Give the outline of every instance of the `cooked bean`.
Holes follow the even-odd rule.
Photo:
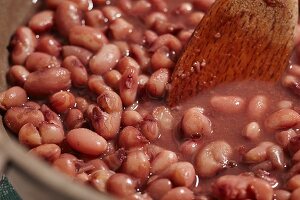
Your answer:
[[[295,190],[294,190],[291,195],[289,200],[298,200],[300,195],[300,188],[299,188]]]
[[[172,183],[169,179],[161,178],[163,179],[158,179],[153,181],[149,184],[148,185],[146,190],[153,199],[161,199],[166,193],[172,189]]]
[[[82,23],[82,14],[77,5],[77,4],[74,3],[70,1],[62,1],[58,6],[56,10],[54,18],[58,32],[63,36],[67,37],[68,36],[71,29],[73,27],[77,25],[81,25]]]
[[[111,31],[114,38],[114,39],[119,40],[123,40],[127,38],[133,31],[133,25],[126,21],[126,20],[122,18],[118,18],[112,22],[109,27],[110,31]]]
[[[92,9],[94,10],[91,10],[85,13],[85,19],[86,25],[96,28],[100,28],[100,29],[105,27],[105,19],[103,14],[101,10],[97,9]]]
[[[166,193],[161,199],[162,200],[191,200],[195,199],[194,193],[189,189],[186,187],[176,187]]]
[[[28,25],[33,31],[38,33],[43,32],[45,32],[51,30],[54,24],[54,12],[49,10],[44,10],[46,11],[42,11],[34,15],[30,20],[28,24]]]
[[[289,142],[287,146],[290,153],[292,155],[297,152],[300,148],[300,135],[295,135],[294,137],[290,138]]]
[[[178,37],[181,42],[183,45],[183,46],[187,44],[187,43],[191,37],[194,31],[193,29],[189,29],[187,30],[183,30],[179,32]]]
[[[191,157],[192,156],[199,150],[200,146],[197,141],[192,140],[188,140],[186,141],[180,145],[179,149],[182,154],[187,157]]]
[[[69,56],[65,58],[62,64],[62,66],[70,71],[71,75],[72,84],[76,87],[81,87],[87,85],[88,79],[88,75],[87,71],[85,67],[77,57],[73,56]]]
[[[122,74],[124,74],[126,70],[131,69],[129,68],[133,68],[139,72],[140,70],[140,65],[132,58],[127,56],[122,58],[121,58],[119,62],[118,61],[117,70]]]
[[[151,75],[147,84],[147,90],[150,94],[151,95],[155,97],[163,97],[166,91],[166,84],[168,83],[170,76],[170,74],[168,70],[164,68],[162,68],[156,71]]]
[[[283,152],[282,148],[276,145],[274,145],[270,147],[267,150],[267,154],[269,159],[272,163],[273,166],[277,169],[284,169],[282,168],[286,167],[284,152]]]
[[[103,160],[111,170],[116,171],[120,168],[124,161],[127,157],[127,154],[125,150],[121,148],[120,148],[113,153],[109,155],[104,157]]]
[[[107,185],[106,187],[107,191],[111,193],[120,197],[125,197],[129,195],[133,194],[136,192],[137,182],[134,180],[129,176],[125,174],[119,173],[117,173],[113,175],[107,180]]]
[[[34,148],[29,151],[30,154],[33,154],[37,156],[46,160],[47,161],[52,162],[59,158],[61,153],[61,149],[58,145],[54,144],[43,144]]]
[[[81,173],[80,173],[76,175],[74,180],[79,182],[80,183],[87,183],[88,182],[90,178],[88,174],[84,172],[83,172]]]
[[[41,145],[42,143],[42,139],[40,135],[38,130],[37,129],[33,124],[29,123],[27,123],[22,126],[19,132],[19,141],[20,143],[31,147],[35,147]]]
[[[160,134],[158,124],[156,120],[152,118],[147,117],[147,118],[143,119],[145,120],[141,123],[141,130],[143,134],[149,141],[153,141],[159,138],[160,136]]]
[[[159,36],[154,42],[150,49],[150,51],[156,52],[154,51],[156,51],[160,48],[164,46],[168,47],[169,49],[174,51],[178,54],[181,50],[182,49],[182,45],[180,41],[174,36],[170,34],[166,34]]]
[[[193,4],[196,8],[201,10],[205,12],[207,12],[210,7],[215,1],[216,0],[194,0],[193,3]]]
[[[28,94],[34,96],[43,96],[47,95],[52,94],[61,90],[65,90],[69,88],[71,86],[71,82],[70,73],[67,69],[59,67],[55,67],[57,68],[48,68],[30,73],[26,81],[25,82],[24,87]]]
[[[157,38],[158,37],[157,33],[151,30],[146,30],[144,34],[145,36],[146,43],[149,45],[153,45],[152,44]]]
[[[92,57],[89,63],[89,66],[92,73],[101,75],[109,71],[115,67],[121,57],[121,53],[119,49],[116,45],[112,44],[106,44],[102,46],[102,47],[98,52],[97,54]]]
[[[148,177],[150,173],[150,165],[149,158],[144,152],[140,150],[136,150],[128,153],[127,158],[122,165],[122,172],[123,172],[129,175],[138,179],[143,183]]]
[[[288,180],[287,185],[288,189],[293,191],[294,190],[295,190],[300,187],[300,175],[296,175],[294,176]]]
[[[65,138],[64,136],[64,132],[63,128],[55,124],[44,122],[40,124],[38,128],[39,130],[43,145],[44,144],[60,144],[63,140]]]
[[[300,122],[300,116],[296,111],[289,109],[282,109],[270,115],[265,121],[265,126],[270,129],[288,129],[296,125]]]
[[[138,89],[140,90],[144,90],[145,89],[147,84],[149,80],[149,77],[147,75],[141,74],[140,76],[139,74],[138,81]]]
[[[143,120],[142,116],[136,111],[127,110],[129,111],[124,111],[122,114],[122,124],[125,126],[135,126],[142,122]],[[148,136],[143,135],[146,137]]]
[[[244,159],[247,163],[258,163],[262,162],[266,160],[268,156],[267,151],[268,148],[274,145],[272,142],[262,142],[258,144],[259,145],[255,147],[249,151],[245,154]]]
[[[26,124],[29,123],[31,123],[36,127],[45,120],[43,113],[40,111],[32,108],[26,107],[13,107],[9,109],[8,109],[4,117],[4,120],[7,127],[15,133],[18,133],[21,127]]]
[[[208,136],[210,136],[212,132],[211,123],[211,121],[202,113],[202,109],[197,107],[193,107],[184,112],[184,113],[181,124],[183,132],[185,137],[192,138],[200,138]]]
[[[126,70],[123,74],[119,85],[120,96],[125,107],[130,105],[133,104],[136,99],[137,94],[138,82],[138,72],[135,68],[131,67],[127,69]]]
[[[75,163],[77,159],[76,158],[76,157],[70,154],[62,154],[61,156],[54,161],[52,165],[53,167],[61,172],[73,177],[75,177],[77,172],[76,166]]]
[[[23,104],[25,106],[23,107],[27,107],[38,110],[42,107],[39,105],[39,103],[32,101],[28,101]]]
[[[88,103],[86,99],[82,97],[76,97],[75,100],[76,104],[76,108],[79,109],[82,113],[86,113],[84,112],[86,111],[88,107]]]
[[[210,143],[200,150],[196,156],[195,165],[196,170],[199,176],[204,177],[211,177],[213,176],[223,168],[225,167],[231,157],[233,152],[231,146],[227,143],[224,141],[215,141]]]
[[[84,26],[75,26],[70,30],[69,37],[70,44],[80,46],[87,49],[95,52],[96,51],[100,50],[103,45],[104,44],[108,42],[106,36],[100,31],[99,30],[92,27]]]
[[[178,158],[176,154],[176,153],[167,150],[163,150],[153,159],[151,163],[151,167],[150,172],[155,175],[155,174],[159,174],[163,172],[166,169],[172,164],[178,162]]]
[[[85,121],[83,114],[80,109],[70,109],[67,114],[64,121],[65,123],[66,128],[69,130],[79,128],[81,128]]]
[[[123,111],[122,110],[122,102],[119,95],[116,93],[112,91],[106,90],[108,91],[103,92],[102,94],[98,96],[97,101],[98,106],[103,110],[108,113],[119,112]]]
[[[278,132],[275,134],[275,138],[278,144],[282,146],[284,148],[286,148],[288,145],[291,139],[292,138],[297,135],[295,131],[292,129],[290,129],[286,131],[282,131]]]
[[[124,11],[128,14],[130,14],[134,16],[138,16],[143,15],[151,10],[151,6],[150,2],[149,2],[145,0],[136,1],[132,2],[131,0],[123,0],[122,2],[121,0],[119,4],[123,11]]]
[[[139,130],[132,126],[127,126],[120,132],[119,137],[119,143],[118,141],[119,146],[125,148],[125,149],[129,149],[135,147],[143,146],[144,144],[148,143],[148,140],[143,136]]]
[[[39,52],[35,52],[31,54],[30,54],[27,59],[25,65],[26,69],[31,72],[41,70],[46,68],[59,67],[60,67],[60,63],[55,56],[52,56],[48,54]]]
[[[118,46],[119,49],[121,53],[121,55],[124,57],[122,58],[127,57],[130,55],[130,50],[131,52],[129,45],[126,41],[113,41],[112,43],[117,46]]]
[[[292,109],[293,107],[293,102],[291,101],[285,100],[281,100],[283,101],[278,102],[277,107],[280,109]]]
[[[289,200],[291,195],[291,193],[285,190],[274,190],[274,198],[277,200]]]
[[[165,68],[169,69],[173,67],[175,63],[171,60],[170,55],[171,57],[170,52],[168,48],[164,46],[163,46],[156,51],[155,51],[151,58],[151,66],[153,70],[157,70],[161,68]]]
[[[213,108],[217,111],[224,113],[232,114],[241,112],[244,108],[245,106],[245,102],[241,97],[235,96],[213,96],[210,101],[211,104]]]
[[[23,86],[29,74],[29,71],[24,67],[20,65],[15,65],[10,68],[8,73],[9,79],[12,83],[20,86]]]
[[[57,39],[50,35],[44,35],[46,36],[41,36],[38,42],[38,44],[36,48],[37,51],[43,52],[56,57],[60,57],[59,56],[61,52],[62,48],[61,44]]]
[[[81,61],[83,65],[87,66],[89,64],[90,58],[91,58],[93,54],[89,51],[83,48],[75,46],[67,45],[65,47],[64,45],[62,49],[63,57],[65,58],[69,56],[74,56],[76,57]]]
[[[256,122],[249,122],[251,123],[247,124],[243,133],[243,136],[250,140],[257,140],[261,134],[261,130],[259,124]]]
[[[74,149],[82,153],[84,153],[90,155],[99,155],[104,152],[107,148],[107,143],[105,139],[94,132],[88,129],[82,128],[77,128],[79,129],[74,129],[68,132],[68,133],[66,137],[68,144]]]
[[[6,110],[12,107],[20,106],[25,103],[28,99],[26,92],[24,89],[18,86],[14,86],[0,93],[0,107]]]
[[[11,57],[13,64],[19,65],[23,65],[28,56],[29,55],[34,51],[37,45],[37,40],[34,33],[29,28],[25,27],[21,27],[17,29],[15,34],[11,42],[12,49],[11,56]]]
[[[63,127],[62,122],[62,121],[59,115],[53,111],[47,106],[44,103],[40,108],[40,109],[43,114],[45,118],[45,122],[46,121],[50,123],[52,123],[58,126]]]
[[[254,97],[250,100],[248,107],[248,115],[253,119],[261,119],[264,115],[268,108],[268,100],[266,96],[260,95],[258,95]]]
[[[86,172],[92,173],[95,172],[99,170],[109,170],[109,168],[102,159],[96,158],[97,159],[93,159],[86,162],[88,163],[85,164],[93,166],[94,167]]]
[[[102,76],[98,75],[93,75],[89,76],[88,82],[88,86],[90,90],[91,91],[98,95],[100,95],[106,91],[108,90],[112,90],[104,81]]]
[[[133,58],[137,61],[140,66],[142,71],[145,72],[147,71],[150,64],[150,56],[146,48],[141,45],[135,44],[131,44],[130,47],[132,52]]]
[[[102,11],[104,15],[108,20],[109,22],[113,21],[118,18],[122,16],[122,13],[120,9],[114,6],[107,6],[103,7]]]
[[[106,83],[112,88],[116,90],[119,88],[119,83],[121,79],[122,76],[120,72],[116,70],[113,70],[109,71],[104,74],[104,78],[105,82]]]
[[[115,174],[116,173],[110,170],[99,170],[94,172],[89,176],[91,176],[90,181],[93,187],[97,189],[98,191],[105,192],[107,191],[106,186],[108,180],[111,176]]]
[[[61,91],[56,93],[52,95],[51,95],[49,99],[51,107],[57,112],[60,113],[66,112],[68,110],[74,107],[75,105],[75,98],[73,94],[67,91]]]
[[[171,130],[174,124],[174,118],[172,114],[170,109],[165,106],[159,106],[154,109],[153,110],[152,114],[153,118],[157,121],[159,128],[159,129],[164,130]]]
[[[193,10],[193,6],[192,4],[188,2],[183,2],[185,3],[182,3],[176,8],[175,13],[179,15],[185,15],[189,13]]]

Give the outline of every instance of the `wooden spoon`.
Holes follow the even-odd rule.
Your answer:
[[[298,0],[217,0],[196,28],[191,38],[181,56],[177,62],[175,69],[172,75],[171,87],[168,98],[168,104],[172,106],[176,105],[186,99],[195,95],[201,90],[212,87],[224,82],[239,80],[248,80],[277,81],[281,76],[288,64],[294,45],[294,34],[298,16]]]

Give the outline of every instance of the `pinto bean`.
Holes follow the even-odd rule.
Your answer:
[[[250,140],[257,140],[261,134],[261,130],[259,124],[256,122],[249,122],[251,123],[247,124],[243,133],[243,136]]]
[[[125,126],[135,126],[142,122],[143,120],[142,116],[136,111],[128,110],[129,111],[124,111],[122,114],[122,124]]]
[[[157,70],[161,68],[165,68],[169,69],[173,67],[175,63],[171,60],[170,55],[171,57],[168,47],[163,46],[156,51],[155,51],[151,58],[151,66],[153,70]]]
[[[241,97],[235,96],[213,96],[210,101],[210,102],[212,106],[215,110],[223,113],[232,114],[241,112],[244,108],[245,106],[245,102]]]
[[[261,119],[264,115],[268,108],[268,100],[266,96],[260,95],[258,95],[254,97],[250,100],[248,107],[248,115],[249,115],[251,119]]]
[[[146,118],[141,124],[141,130],[143,134],[149,141],[153,141],[159,138],[160,136],[160,134],[158,124],[156,120],[151,118]]]
[[[287,185],[288,189],[293,191],[294,190],[295,190],[300,187],[300,175],[296,175],[294,176],[288,180]]]
[[[30,20],[28,24],[28,25],[33,31],[38,33],[43,32],[45,32],[51,30],[54,24],[54,12],[50,10],[44,10],[46,11],[42,11],[34,15]]]
[[[139,72],[140,70],[140,65],[135,61],[136,60],[130,57],[124,57],[122,58],[121,58],[117,66],[117,70],[122,74],[124,74],[126,70],[131,69],[129,68],[133,68]]]
[[[131,67],[127,69],[122,76],[119,86],[120,96],[124,105],[124,106],[128,106],[134,103],[135,100],[137,95],[138,81],[138,72],[135,68]]]
[[[10,45],[12,46],[12,47],[11,57],[13,64],[19,65],[23,65],[29,54],[30,55],[34,51],[37,45],[37,40],[34,33],[29,28],[25,27],[21,27],[17,29],[15,35],[14,35]]]
[[[215,1],[216,0],[194,0],[193,3],[193,4],[195,7],[196,8],[205,12],[209,11],[208,10]]]
[[[199,143],[193,140],[188,140],[186,141],[180,145],[179,149],[182,154],[187,157],[191,157],[192,156],[198,151],[201,146],[201,145],[197,144]]]
[[[266,160],[268,156],[267,151],[268,148],[274,145],[272,142],[261,142],[260,144],[247,152],[244,157],[244,160],[248,163],[258,163],[262,162]]]
[[[154,52],[158,50],[160,48],[164,46],[168,47],[171,50],[175,51],[177,55],[178,54],[179,54],[182,49],[182,45],[180,41],[174,36],[170,34],[166,34],[159,36],[154,42],[150,49],[150,51]]]
[[[120,49],[121,55],[124,57],[122,58],[127,57],[130,55],[130,50],[131,52],[129,44],[125,41],[113,41],[112,43],[117,46],[118,46],[118,48]]]
[[[89,51],[83,48],[75,46],[67,45],[65,47],[64,45],[62,49],[63,57],[65,58],[69,56],[74,56],[78,58],[82,63],[83,65],[87,66],[93,54]]]
[[[62,121],[59,115],[53,111],[47,106],[44,103],[40,108],[40,110],[43,114],[45,118],[45,122],[46,121],[49,123],[51,123],[61,127],[63,127],[62,122]]]
[[[101,109],[108,113],[121,112],[122,110],[122,102],[120,96],[116,93],[112,91],[108,91],[108,90],[99,95],[97,99],[97,103]]]
[[[210,143],[200,150],[196,156],[195,165],[196,170],[199,176],[204,177],[211,177],[213,176],[225,166],[228,162],[228,161],[232,155],[233,151],[230,145],[224,141],[215,141]]]
[[[194,31],[193,29],[189,29],[187,30],[183,30],[178,33],[178,38],[181,42],[183,45],[183,46],[187,44],[187,43],[191,37]]]
[[[63,154],[53,162],[52,166],[59,171],[68,175],[74,177],[76,176],[77,172],[76,164],[75,163],[77,159],[76,157],[70,154]]]
[[[127,158],[122,165],[122,172],[123,172],[129,175],[138,179],[143,183],[148,177],[150,173],[150,165],[149,158],[144,152],[140,150],[136,150],[128,153]]]
[[[151,10],[151,6],[150,2],[149,2],[145,0],[136,1],[132,2],[131,0],[124,0],[119,2],[119,6],[120,6],[122,10],[128,14],[135,16],[139,16],[143,15]]]
[[[249,199],[254,198],[258,200],[272,200],[273,198],[273,190],[269,184],[265,181],[264,180],[253,177],[244,176],[240,175],[239,176],[233,175],[226,175],[219,178],[218,178],[213,187],[213,193],[217,198],[226,199]]]
[[[146,190],[153,199],[161,199],[166,193],[172,189],[172,183],[169,179],[161,178],[163,179],[158,179],[153,181],[149,184],[148,185]]]
[[[108,41],[105,35],[100,31],[99,30],[92,27],[84,26],[82,26],[78,25],[80,26],[75,26],[70,30],[69,37],[70,44],[80,46],[89,50],[94,51],[94,52],[100,50],[103,45],[104,44],[108,42]]]
[[[68,133],[66,137],[68,144],[74,149],[82,153],[84,153],[90,155],[99,155],[104,152],[107,148],[107,143],[105,139],[94,132],[88,129],[82,128],[77,128],[79,129],[74,129],[68,132]]]
[[[122,18],[117,18],[110,24],[109,28],[111,32],[114,39],[119,40],[125,40],[133,31],[133,25],[129,23],[129,22]]]
[[[12,83],[20,86],[23,86],[29,74],[29,71],[24,67],[20,65],[15,65],[10,68],[8,73],[9,79]]]
[[[116,70],[113,70],[109,71],[104,74],[104,78],[105,82],[106,83],[112,88],[116,90],[119,88],[119,83],[121,79],[122,76],[120,72]]]
[[[162,200],[191,200],[195,199],[194,193],[189,189],[186,187],[176,187],[167,192],[161,199]]]
[[[78,109],[83,113],[85,113],[85,111],[86,111],[88,107],[88,103],[86,99],[82,97],[75,97],[76,107]]]
[[[14,86],[0,93],[0,107],[6,110],[12,107],[20,106],[25,103],[28,99],[26,92],[24,89],[18,86]]]
[[[41,70],[46,68],[59,67],[60,67],[60,63],[55,56],[52,56],[48,54],[39,52],[35,52],[31,54],[30,54],[27,59],[25,65],[26,69],[31,72]]]
[[[272,164],[276,169],[282,169],[286,167],[284,152],[283,152],[282,148],[276,145],[273,145],[267,149],[267,153],[268,157]]]
[[[130,47],[132,52],[133,58],[137,61],[140,66],[142,71],[145,72],[147,71],[150,64],[150,56],[146,48],[141,45],[137,44],[131,44]]]
[[[274,190],[274,198],[277,200],[289,200],[291,195],[291,193],[285,190]]]
[[[49,35],[43,35],[45,36],[41,36],[38,42],[38,44],[36,48],[37,51],[43,52],[56,57],[59,57],[60,54],[62,49],[61,43],[56,39],[53,36]]]
[[[71,80],[70,73],[67,69],[59,67],[55,67],[57,68],[48,68],[30,73],[26,81],[25,82],[24,87],[28,94],[34,96],[43,96],[47,95],[52,94],[61,90],[65,90],[69,88],[71,85]]]
[[[52,162],[60,157],[61,152],[61,148],[58,145],[54,144],[43,144],[41,145],[36,147],[30,150],[29,153],[37,156],[44,159],[49,162]]]
[[[275,138],[278,144],[284,148],[288,147],[288,145],[290,141],[293,137],[297,135],[295,131],[293,129],[289,129],[289,130],[277,132],[275,135]]]
[[[100,159],[96,158],[98,159],[94,159],[87,161],[88,162],[85,164],[90,165],[94,166],[91,168],[93,169],[88,170],[87,172],[91,173],[89,172],[93,173],[99,170],[109,170],[109,168],[102,159]]]
[[[58,32],[63,36],[66,37],[68,36],[71,29],[73,27],[77,25],[81,25],[82,23],[82,14],[77,5],[77,4],[74,3],[70,1],[62,1],[58,6],[56,10],[54,18]]]
[[[283,101],[278,102],[277,107],[280,109],[292,109],[293,107],[293,102],[291,101],[285,100],[281,100]]]
[[[4,120],[7,127],[15,133],[18,133],[22,126],[28,123],[30,123],[34,125],[36,127],[45,120],[43,113],[41,111],[27,107],[13,107],[9,109],[8,109],[4,117]]]
[[[121,11],[118,7],[112,6],[107,6],[103,7],[102,11],[104,15],[108,20],[110,22],[116,20],[116,19],[121,17],[122,16],[122,12]]]
[[[37,129],[33,124],[29,123],[27,123],[22,126],[19,132],[19,142],[22,144],[26,145],[30,147],[34,147],[38,146],[42,144],[42,140],[38,130]]]
[[[287,146],[290,153],[292,155],[298,151],[299,149],[300,151],[300,136],[298,135],[293,136],[295,137],[290,138],[289,142]]]
[[[151,168],[150,172],[155,175],[161,173],[166,169],[172,164],[178,162],[178,158],[176,154],[176,153],[167,150],[163,150],[152,160],[151,164]]]
[[[290,200],[295,200],[299,199],[300,193],[300,188],[297,188],[297,189],[293,191],[290,197]]]
[[[165,94],[166,90],[166,86],[169,80],[170,76],[170,74],[168,70],[164,68],[162,68],[156,71],[151,75],[147,84],[147,90],[150,94],[151,95],[155,97],[161,97]]]
[[[179,15],[185,15],[190,13],[191,11],[192,13],[193,7],[192,3],[187,2],[183,2],[185,3],[182,3],[176,8],[175,13]]]
[[[113,175],[108,179],[106,187],[108,192],[109,192],[120,197],[125,197],[129,195],[133,194],[136,192],[137,182],[134,180],[129,176],[125,174],[119,173],[117,173]]]
[[[300,116],[296,111],[289,109],[282,109],[270,115],[265,121],[265,126],[270,129],[276,130],[281,129],[287,129],[291,128],[296,125],[300,122]]]
[[[55,124],[46,122],[44,122],[40,124],[38,128],[42,141],[43,144],[60,144],[63,140],[65,138],[64,136],[64,132],[63,128]]]
[[[85,12],[85,19],[86,25],[96,28],[98,28],[103,29],[105,26],[105,18],[101,10],[97,9],[93,9],[87,12]]]
[[[147,75],[141,74],[140,76],[139,74],[138,81],[138,89],[140,90],[144,90],[145,89],[147,84],[149,80],[149,77]]]
[[[69,56],[65,58],[62,64],[62,66],[70,71],[71,75],[72,84],[76,87],[81,87],[87,85],[88,79],[88,75],[87,71],[85,67],[77,57],[73,56]]]
[[[174,122],[174,118],[170,110],[170,109],[165,106],[159,106],[154,109],[153,110],[152,114],[153,118],[157,121],[159,128],[159,129],[164,130],[171,130],[173,127]]]
[[[135,147],[143,146],[144,144],[148,143],[148,140],[143,136],[139,130],[132,126],[127,126],[120,132],[119,137],[119,146],[125,148],[125,149],[129,149]]]
[[[108,90],[112,90],[104,81],[102,76],[98,75],[93,75],[89,76],[88,82],[88,86],[90,90],[91,91],[98,95],[100,95],[106,91]]]
[[[68,130],[79,128],[81,128],[85,121],[82,111],[78,109],[70,109],[67,114],[64,121],[66,126]]]
[[[92,73],[101,75],[109,71],[115,67],[121,57],[121,53],[119,49],[116,45],[112,44],[106,44],[101,48],[97,54],[92,57],[89,63],[89,66]]]
[[[202,113],[202,109],[197,107],[194,107],[189,109],[184,113],[181,124],[183,132],[185,137],[192,138],[201,138],[202,136],[207,137],[205,136],[210,136],[212,132],[211,123],[209,119],[204,115]]]
[[[93,187],[97,189],[99,191],[104,192],[108,191],[106,189],[107,182],[110,177],[116,173],[110,170],[99,170],[94,172],[91,175],[90,181]]]
[[[123,163],[126,158],[127,158],[127,154],[125,150],[121,148],[120,148],[113,153],[104,157],[103,160],[111,170],[115,171],[119,169]]]

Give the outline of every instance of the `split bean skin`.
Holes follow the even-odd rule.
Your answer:
[[[227,200],[251,199],[256,200],[298,200],[300,196],[300,139],[299,135],[300,119],[299,86],[300,82],[299,49],[299,24],[297,26],[294,56],[280,83],[270,83],[251,80],[224,83],[212,88],[204,89],[196,96],[173,107],[167,105],[168,92],[172,89],[172,74],[178,58],[192,35],[195,28],[208,11],[214,0],[121,0],[46,0],[45,5],[22,26],[16,29],[9,46],[11,66],[7,75],[10,87],[0,92],[0,108],[2,112],[5,126],[29,152],[47,162],[55,169],[69,176],[76,182],[93,187],[100,192],[105,192],[120,199],[151,200],[210,200],[214,199]],[[210,61],[205,59],[191,66],[190,73],[199,73]]]

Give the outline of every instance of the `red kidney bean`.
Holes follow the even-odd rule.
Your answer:
[[[171,57],[168,47],[164,46],[163,46],[156,51],[155,51],[151,58],[151,66],[153,70],[157,70],[161,68],[165,68],[169,69],[173,67],[175,63],[171,60],[170,55]]]
[[[29,28],[25,27],[21,27],[17,29],[15,35],[14,35],[12,40],[11,43],[12,48],[11,57],[13,64],[19,65],[23,65],[29,54],[30,55],[34,51],[37,45],[37,40],[35,34]]]
[[[166,169],[172,164],[178,162],[178,158],[176,154],[176,153],[167,150],[163,150],[155,156],[151,163],[151,168],[150,170],[151,174],[155,174],[154,175],[162,173],[165,169]]]
[[[289,200],[291,195],[291,193],[287,191],[283,190],[274,190],[274,198],[277,200]]]
[[[75,177],[77,173],[77,169],[75,163],[77,160],[78,159],[74,156],[70,154],[62,154],[61,156],[54,161],[52,165],[53,167],[61,172],[73,177]]]
[[[168,83],[170,76],[170,72],[166,69],[162,68],[156,71],[151,75],[147,84],[147,90],[151,96],[157,97],[161,97],[165,94],[166,90],[166,84]]]
[[[294,176],[288,180],[287,185],[288,189],[292,191],[298,189],[296,188],[300,188],[300,176],[299,174]]]
[[[124,111],[122,114],[122,124],[125,126],[135,126],[142,122],[143,120],[142,116],[136,111],[128,110],[129,111]]]
[[[89,63],[89,67],[92,73],[101,75],[109,71],[115,67],[121,57],[121,53],[119,49],[116,45],[112,44],[106,44],[101,48],[97,54],[92,57]]]
[[[256,122],[249,122],[251,123],[247,124],[243,133],[243,136],[250,140],[254,141],[258,139],[260,137],[261,133],[261,129],[258,123]]]
[[[94,172],[89,176],[91,176],[90,181],[91,185],[99,191],[104,192],[106,192],[107,191],[106,187],[108,179],[113,175],[116,173],[110,170],[99,170]]]
[[[106,25],[105,22],[105,18],[101,10],[97,9],[92,9],[94,10],[91,10],[87,12],[85,12],[85,19],[86,25],[90,26],[95,28],[104,29]]]
[[[160,48],[164,46],[168,47],[171,50],[175,51],[177,55],[178,54],[179,54],[182,49],[182,45],[180,41],[174,36],[170,34],[166,34],[159,36],[154,42],[150,49],[149,50],[153,52],[157,51]]]
[[[241,112],[244,108],[245,106],[245,102],[241,97],[235,96],[213,96],[210,101],[211,104],[213,108],[217,111],[224,113],[232,114]]]
[[[103,160],[111,170],[116,171],[120,168],[123,163],[123,161],[127,158],[127,154],[125,150],[121,148],[120,148],[113,153],[108,155],[104,157]]]
[[[23,86],[29,74],[29,71],[24,67],[20,65],[13,65],[9,70],[8,74],[9,78],[10,81],[14,84],[21,86]]]
[[[111,32],[114,39],[117,40],[125,40],[133,31],[133,25],[129,23],[129,22],[122,18],[117,18],[110,24],[109,28]]]
[[[42,141],[43,144],[59,144],[63,141],[64,137],[65,139],[64,132],[63,128],[55,124],[46,122],[44,122],[40,124],[38,128]]]
[[[106,6],[102,8],[102,11],[104,15],[108,20],[110,22],[116,20],[116,19],[121,17],[122,16],[122,12],[121,11],[118,7],[112,6]]]
[[[127,126],[120,132],[119,137],[119,141],[118,143],[121,148],[129,149],[132,148],[136,147],[140,147],[148,143],[148,140],[143,136],[139,130],[134,127],[130,126]]]
[[[105,139],[94,132],[88,129],[82,128],[77,128],[79,129],[74,129],[68,132],[67,136],[66,137],[68,144],[74,149],[82,153],[90,155],[99,155],[104,152],[107,148],[107,143]]]
[[[80,46],[87,49],[95,52],[101,49],[102,46],[108,42],[106,37],[102,32],[95,28],[86,26],[75,26],[73,27],[72,27],[69,34],[69,38],[70,44]]]
[[[215,141],[210,143],[200,150],[196,156],[195,165],[196,170],[199,176],[204,177],[211,177],[213,176],[223,168],[227,164],[233,153],[233,151],[230,145],[224,141]]]
[[[202,138],[204,135],[204,137],[209,136],[212,134],[211,121],[202,113],[202,109],[198,107],[193,107],[184,112],[184,114],[181,123],[183,132],[185,137],[192,138]]]
[[[268,100],[266,96],[261,95],[257,95],[251,99],[250,100],[248,107],[248,114],[251,119],[261,119],[264,115],[268,108]]]
[[[34,147],[38,146],[42,144],[42,139],[40,135],[38,130],[37,129],[33,124],[29,123],[27,123],[22,126],[19,132],[19,137],[18,135],[19,141],[20,143],[26,145],[30,147]]]
[[[104,74],[104,78],[105,82],[106,83],[112,88],[116,90],[119,88],[119,81],[120,81],[122,76],[120,72],[116,70],[113,70],[109,71]]]
[[[172,189],[172,183],[169,179],[161,178],[163,179],[158,179],[153,181],[149,184],[148,185],[146,190],[149,195],[154,199],[161,199],[166,193]]]
[[[55,56],[52,56],[48,54],[39,52],[35,52],[31,54],[30,54],[27,59],[25,65],[26,69],[31,72],[41,70],[46,68],[59,67],[60,67],[60,63]]]
[[[292,138],[297,135],[295,131],[292,129],[290,129],[286,131],[282,131],[278,132],[275,134],[275,138],[278,144],[282,146],[284,148],[286,148],[288,145],[291,139]]]
[[[88,79],[88,73],[85,67],[77,57],[73,56],[69,56],[65,58],[62,64],[62,66],[70,71],[71,75],[72,84],[76,87],[81,87],[87,85]]]
[[[130,47],[132,52],[133,58],[137,61],[140,66],[142,71],[145,72],[147,71],[150,64],[150,56],[147,50],[141,45],[135,44],[131,44]]]
[[[91,91],[98,95],[100,95],[106,91],[108,91],[113,90],[108,86],[107,86],[103,79],[103,77],[99,75],[93,75],[89,76],[88,82],[88,86],[90,90]]]
[[[89,51],[83,48],[75,46],[67,45],[65,47],[64,45],[62,49],[63,57],[65,58],[69,56],[74,56],[78,58],[82,63],[83,65],[87,66],[93,54]]]
[[[29,123],[31,123],[36,127],[45,120],[43,113],[41,111],[27,107],[13,107],[9,109],[8,109],[4,117],[4,120],[7,127],[15,133],[18,133],[21,127],[26,124]]]
[[[210,7],[215,1],[216,0],[194,0],[193,3],[193,4],[195,7],[196,8],[205,12],[207,12]]]
[[[232,175],[226,175],[219,178],[218,178],[213,187],[213,193],[217,198],[226,199],[247,199],[252,198],[262,200],[272,200],[273,198],[273,190],[269,184],[265,181],[264,180],[249,176],[245,176],[239,175],[240,176]]]
[[[194,193],[189,189],[186,187],[176,187],[166,193],[161,199],[162,200],[191,200],[195,199]]]
[[[293,127],[299,123],[300,121],[300,115],[295,111],[291,109],[282,109],[280,110],[275,112],[266,118],[265,123],[266,128],[275,130],[284,129],[288,129]]]
[[[33,154],[39,157],[44,159],[49,162],[52,162],[59,158],[61,153],[61,149],[58,145],[54,144],[43,144],[34,148],[29,151],[30,154]]]
[[[86,121],[84,118],[82,111],[78,109],[70,109],[67,113],[67,114],[64,121],[65,123],[66,128],[69,130],[79,128],[81,128]]]
[[[44,103],[40,108],[40,109],[43,114],[45,118],[45,122],[46,120],[49,124],[50,123],[54,124],[60,127],[63,127],[61,118],[60,117],[60,116],[53,111],[47,106]]]
[[[133,194],[136,192],[137,182],[134,180],[129,176],[125,174],[119,173],[117,173],[113,175],[107,180],[106,187],[107,191],[119,197],[125,197],[129,195]]]
[[[138,70],[132,67],[130,67],[123,73],[119,86],[120,96],[122,100],[124,106],[128,106],[134,103],[136,99],[137,94],[138,82]]]
[[[150,165],[149,158],[143,151],[139,150],[135,150],[128,153],[126,160],[123,162],[122,167],[122,172],[126,173],[127,174],[140,180],[142,183],[145,182],[148,177],[150,173]]]
[[[67,69],[59,67],[54,67],[56,68],[48,68],[30,73],[26,81],[25,82],[24,87],[28,94],[34,96],[43,96],[47,95],[52,94],[61,90],[65,90],[69,88],[71,85],[71,80],[70,73]]]
[[[28,99],[26,92],[24,89],[18,86],[14,86],[0,93],[0,108],[6,110],[12,107],[15,107],[23,105]]]
[[[28,25],[33,31],[38,33],[45,32],[51,30],[54,24],[54,12],[50,10],[44,10],[46,11],[42,11],[34,15],[30,20],[28,24]]]
[[[62,36],[66,37],[69,35],[71,28],[77,25],[81,25],[82,23],[82,14],[77,5],[77,4],[74,3],[70,1],[62,1],[58,6],[56,10],[54,18],[57,30]]]
[[[59,57],[60,53],[61,53],[62,47],[60,43],[57,39],[50,35],[43,35],[45,36],[41,36],[38,42],[38,44],[36,48],[37,51],[43,52],[56,57]]]

